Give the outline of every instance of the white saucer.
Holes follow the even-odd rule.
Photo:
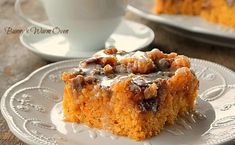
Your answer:
[[[89,57],[93,54],[96,53],[91,51],[83,52],[79,52],[79,55],[78,53],[71,50],[70,50],[68,41],[65,40],[63,36],[54,34],[35,34],[25,31],[25,32],[21,34],[20,39],[21,43],[25,46],[31,51],[38,55],[47,60],[53,61],[66,60],[64,59],[80,58]],[[154,37],[154,32],[148,27],[142,24],[137,23],[126,20],[123,20],[123,21],[117,29],[111,36],[108,40],[105,45],[110,47],[110,45],[114,46],[118,49],[121,49],[129,52],[130,51],[138,50],[147,46],[153,41]]]

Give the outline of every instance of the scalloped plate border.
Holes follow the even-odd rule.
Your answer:
[[[222,88],[235,88],[235,74],[233,71],[225,67],[215,63],[203,60],[197,59],[191,59],[193,68],[195,64],[195,66],[201,67],[201,64],[205,64],[206,68],[198,71],[200,72],[196,72],[196,73],[200,79],[202,77],[203,80],[207,81],[211,79],[213,80],[213,73],[205,73],[207,70],[211,72],[218,73],[220,74],[225,73],[229,74],[229,76],[223,76],[225,77],[224,82],[225,84],[214,86],[215,89],[211,93],[217,93],[216,95],[220,95],[219,97],[217,96],[213,98],[213,95],[211,98],[210,93],[210,88],[205,90],[199,94],[201,98],[210,102],[216,100],[221,97],[221,96],[224,92]],[[8,94],[15,88],[25,83],[31,79],[34,76],[41,71],[48,69],[51,67],[53,68],[63,64],[70,63],[77,63],[81,60],[79,59],[75,59],[77,60],[73,60],[63,61],[47,65],[36,70],[29,75],[29,76],[10,87],[4,94],[1,99],[1,111],[4,117],[5,118],[10,129],[15,135],[23,141],[29,144],[39,144],[38,140],[34,139],[33,137],[28,134],[27,134],[20,130],[14,122],[14,116],[13,118],[7,109],[6,105],[6,101],[7,97],[11,97]],[[214,143],[218,144],[221,143],[225,143],[235,139],[235,133],[230,136],[226,138],[220,138],[219,141],[215,142],[209,142],[210,145],[210,143]],[[214,125],[215,126],[224,122],[222,119],[226,118],[225,119],[225,124],[226,119],[229,120],[233,119],[232,124],[235,119],[234,116],[228,116],[215,120],[212,126]],[[231,108],[231,104],[223,104],[225,108],[220,108],[225,110],[222,111],[226,111]],[[221,90],[218,94],[218,90]],[[235,105],[235,99],[234,101],[234,107]]]

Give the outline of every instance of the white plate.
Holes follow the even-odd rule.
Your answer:
[[[199,120],[199,122],[190,124],[193,128],[188,130],[178,125],[172,126],[173,129],[179,129],[185,134],[174,135],[164,130],[157,136],[142,142],[137,142],[124,137],[116,137],[109,134],[70,123],[66,123],[62,121],[62,111],[60,102],[61,102],[63,94],[63,83],[60,79],[62,72],[67,71],[72,68],[78,66],[79,60],[69,60],[48,65],[37,70],[25,79],[19,82],[8,89],[3,96],[1,102],[1,110],[12,132],[19,138],[25,142],[31,144],[38,144],[82,145],[121,145],[156,145],[197,144],[215,144],[231,142],[235,137],[235,73],[228,69],[214,63],[196,59],[191,59],[193,69],[194,69],[200,81],[200,98],[197,103],[197,110],[206,115],[208,119]]]
[[[29,31],[30,32],[25,31],[25,32],[21,34],[20,39],[22,44],[31,51],[45,59],[52,61],[56,61],[75,58],[82,58],[89,57],[96,52],[90,51],[88,50],[87,52],[83,51],[77,52],[70,49],[68,41],[66,41],[64,37],[60,35],[46,34],[33,34],[33,33]],[[154,32],[148,27],[142,24],[141,24],[126,20],[123,20],[122,22],[116,30],[110,37],[106,43],[107,47],[111,45],[116,47],[118,49],[124,49],[129,52],[130,51],[132,51],[140,49],[146,47],[153,41],[154,37]],[[27,29],[30,30],[30,27]]]
[[[195,39],[206,42],[211,43],[227,46],[235,48],[235,29],[234,29],[224,26],[218,24],[214,24],[204,20],[201,18],[197,16],[172,15],[163,14],[161,15],[156,15],[154,12],[154,1],[156,0],[130,0],[129,3],[128,9],[133,12],[143,17],[152,21],[160,23],[171,27],[167,27],[175,32],[176,32]]]

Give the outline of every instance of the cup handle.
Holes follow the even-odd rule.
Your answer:
[[[21,4],[22,0],[16,0],[15,5],[15,9],[16,13],[21,19],[30,24],[40,27],[47,29],[53,29],[53,27],[52,26],[40,23],[33,20],[24,15],[23,11],[22,13]]]

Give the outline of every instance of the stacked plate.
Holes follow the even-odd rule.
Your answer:
[[[153,0],[131,0],[128,9],[133,12],[151,21],[162,24],[168,29],[174,32],[184,36],[208,43],[235,48],[235,29],[234,29],[219,25],[208,22],[199,17],[195,16],[172,15],[168,15],[164,14],[160,15],[156,15],[153,10],[155,5]]]

